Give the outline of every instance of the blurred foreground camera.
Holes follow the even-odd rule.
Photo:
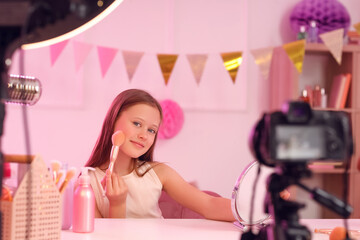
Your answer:
[[[351,156],[353,152],[353,147],[351,125],[349,115],[341,111],[328,111],[312,110],[308,103],[302,102],[288,102],[282,106],[282,110],[267,114],[264,114],[256,126],[250,140],[252,151],[260,162],[268,166],[273,166],[285,163],[306,162],[314,160],[343,161]]]
[[[280,111],[265,113],[255,126],[250,137],[250,148],[260,164],[276,168],[278,169],[267,178],[267,190],[264,205],[264,212],[272,216],[273,220],[270,224],[260,229],[259,233],[255,234],[251,230],[241,235],[241,240],[269,240],[273,239],[280,240],[311,240],[311,232],[299,223],[298,209],[305,208],[305,204],[281,198],[280,193],[290,186],[295,185],[310,193],[311,198],[344,218],[348,218],[352,212],[352,207],[347,204],[346,193],[343,201],[319,188],[310,189],[300,181],[304,178],[310,178],[312,174],[307,165],[311,160],[342,161],[345,167],[344,175],[347,180],[347,171],[353,151],[352,129],[349,114],[341,111],[328,111],[312,110],[308,103],[295,101],[285,103]],[[347,183],[343,189],[347,189]]]

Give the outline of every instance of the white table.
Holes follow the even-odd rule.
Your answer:
[[[148,240],[152,239],[157,240],[203,240],[216,240],[240,240],[241,230],[232,223],[215,221],[200,219],[95,219],[95,231],[91,233],[74,233],[70,230],[65,230],[61,232],[61,240],[125,240],[129,239],[134,240]],[[308,219],[306,220],[301,220],[301,224],[305,225],[312,231],[316,228],[332,228],[338,226],[343,226],[343,220],[323,219]],[[360,230],[360,219],[351,219],[349,222],[349,229]],[[328,240],[329,236],[325,234],[313,234],[313,239],[320,240],[324,239]]]
[[[129,239],[134,240],[148,240],[152,239],[161,240],[177,239],[186,240],[209,239],[239,239],[240,231],[236,226],[231,223],[198,219],[95,219],[95,228],[93,233],[73,233],[71,230],[61,231],[61,239],[66,240],[125,240]]]

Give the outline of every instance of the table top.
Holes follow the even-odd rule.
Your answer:
[[[242,230],[232,223],[200,219],[95,219],[95,231],[91,233],[75,233],[70,230],[63,230],[61,233],[61,240],[96,240],[94,239],[111,240],[127,239],[136,240],[148,240],[152,239],[161,240],[167,240],[171,239],[175,240],[200,239],[212,240],[213,239],[228,239],[239,240],[241,235]],[[325,234],[314,233],[314,229],[330,229],[339,226],[343,226],[343,220],[339,219],[302,219],[301,224],[305,225],[312,233],[312,239],[321,240],[328,240],[329,236]],[[360,219],[349,219],[349,230],[360,230]],[[355,238],[360,240],[360,234]]]

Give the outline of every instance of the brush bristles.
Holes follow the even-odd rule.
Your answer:
[[[61,166],[62,165],[60,161],[54,160],[51,162],[51,170],[55,172],[55,171],[58,172],[60,170]]]
[[[76,168],[74,167],[72,167],[67,171],[65,179],[69,180],[68,181],[74,176],[76,172]]]
[[[59,176],[57,176],[62,164],[61,163],[60,161],[54,160],[50,162],[51,166],[51,170],[53,175],[53,179],[56,183],[56,181],[58,177]]]
[[[61,185],[58,192],[63,193],[69,182],[75,175],[76,173],[76,168],[74,167],[72,167],[67,171],[65,179]]]
[[[122,145],[125,139],[125,137],[124,133],[120,130],[118,131],[116,131],[112,136],[112,143],[114,146],[118,146]]]

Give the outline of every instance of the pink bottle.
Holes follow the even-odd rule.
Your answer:
[[[88,170],[94,170],[94,168],[88,167],[82,167],[82,173],[78,181],[78,186],[74,192],[73,211],[73,232],[84,233],[88,233],[94,230],[95,206],[95,198],[94,193],[90,184],[90,177],[88,174]]]

